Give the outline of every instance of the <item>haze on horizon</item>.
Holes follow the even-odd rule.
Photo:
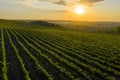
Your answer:
[[[0,19],[30,19],[41,20],[39,19],[46,20],[71,20],[88,21],[120,21],[120,0],[0,0]],[[84,14],[81,15],[75,14],[74,10],[77,5],[79,5],[83,6],[85,10]]]

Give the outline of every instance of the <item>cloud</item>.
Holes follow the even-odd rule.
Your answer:
[[[95,4],[95,3],[104,1],[106,0],[19,0],[21,3],[22,1],[22,3],[27,5],[28,4],[34,4],[36,2],[44,2],[42,1],[47,2],[54,4],[67,6],[68,5],[81,4],[85,5],[83,4],[87,5],[85,4],[90,5]]]
[[[59,1],[53,3],[55,4],[62,5],[66,6],[67,4],[67,2],[63,0],[59,0]]]
[[[68,11],[68,9],[72,6],[80,4],[88,6],[92,5],[99,2],[106,1],[104,0],[18,0],[18,2],[22,5],[31,7],[45,9],[52,10],[56,11],[54,10],[63,12]]]
[[[60,12],[70,12],[67,10],[51,10],[49,11]]]
[[[106,1],[104,0],[82,0],[78,1],[80,4],[87,5],[92,5],[96,3]]]
[[[24,6],[31,6],[35,3],[40,2],[37,0],[18,0],[19,3]]]
[[[18,6],[18,3],[14,0],[0,0],[0,6],[4,6],[2,7],[8,6],[12,7],[13,6]]]

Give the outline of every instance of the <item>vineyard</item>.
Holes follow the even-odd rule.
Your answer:
[[[8,21],[0,20],[0,80],[120,80],[120,35],[116,34],[92,33],[82,32],[69,30],[61,28],[37,27],[30,27],[33,25],[26,24],[22,22]]]

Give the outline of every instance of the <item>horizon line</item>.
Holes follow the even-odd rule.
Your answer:
[[[73,21],[86,22],[120,22],[120,21],[114,20],[105,20],[107,21],[99,20],[94,21],[96,20],[68,20],[64,19],[66,20],[59,19],[61,20],[55,19],[9,19],[3,18],[5,19],[1,18],[0,19],[5,20],[25,20],[23,21],[27,20],[25,21],[29,20],[27,21],[31,20],[38,21],[40,20],[45,21]]]

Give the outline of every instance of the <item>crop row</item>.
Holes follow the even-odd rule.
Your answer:
[[[94,71],[93,71],[95,75],[95,72],[97,72],[97,74],[100,74],[101,78],[103,76],[104,78],[107,78],[106,76],[106,74],[101,73],[101,71],[96,70],[93,67],[87,70],[89,70],[93,69]],[[76,62],[77,64],[82,65],[84,69],[85,67],[84,63],[82,64],[78,61],[73,58],[70,57],[67,57],[67,55],[64,54],[61,54],[65,56],[65,58],[68,58],[71,59],[71,61],[73,61]],[[91,63],[94,63],[93,65],[95,64],[98,65],[98,67],[103,68],[106,71],[106,69],[107,69],[107,71],[110,71],[111,72],[112,69],[109,69],[109,68],[107,69],[107,67],[105,67],[99,64],[99,63],[95,63],[94,61],[90,61]],[[113,70],[113,74],[115,74],[116,75],[119,76],[119,75],[117,71],[114,73],[114,70]],[[89,67],[87,67],[87,65],[86,65],[86,68],[89,68]],[[108,78],[112,78],[110,76]],[[42,44],[42,45],[45,45],[45,44]],[[38,43],[36,43],[37,45]],[[55,50],[54,52],[56,52]],[[25,36],[28,37],[28,36]],[[48,46],[45,46],[48,47]],[[96,71],[94,72],[94,71]],[[33,37],[33,36],[32,37]],[[33,40],[33,39],[32,39]],[[48,41],[48,40],[47,41]],[[52,48],[51,49],[52,49]],[[82,57],[81,58],[82,58]],[[85,60],[85,59],[84,60]],[[89,61],[89,60],[88,61]],[[91,71],[92,72],[92,71]]]

